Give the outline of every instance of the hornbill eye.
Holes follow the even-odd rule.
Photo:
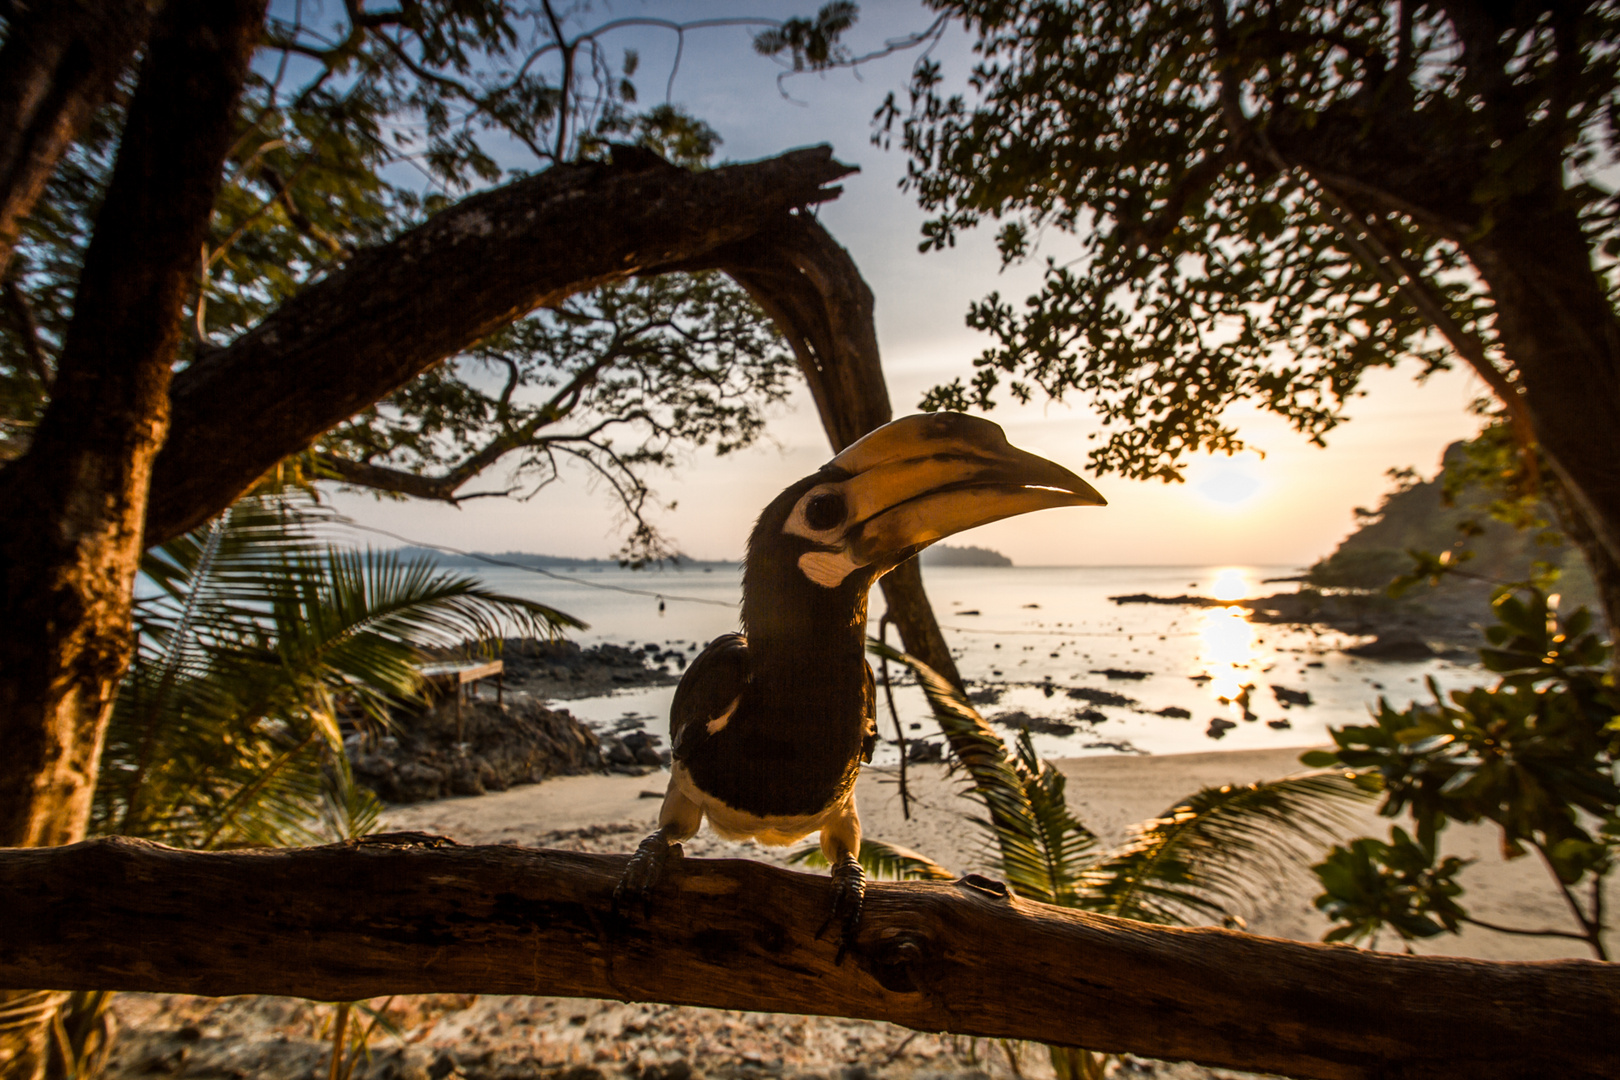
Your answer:
[[[805,504],[804,514],[806,525],[819,532],[833,529],[844,521],[847,513],[845,501],[841,494],[829,492],[816,495]]]

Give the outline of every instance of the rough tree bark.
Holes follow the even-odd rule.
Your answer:
[[[107,102],[119,78],[145,39],[151,22],[148,0],[58,0],[54,3],[16,4],[12,32],[0,54],[0,278],[4,278],[22,222],[36,202],[58,162],[99,106]]]
[[[207,227],[235,117],[235,104],[263,18],[264,0],[212,3],[172,2],[156,29],[76,295],[76,317],[67,332],[51,403],[26,455],[0,472],[0,500],[8,525],[0,544],[0,591],[9,626],[0,643],[0,743],[8,747],[8,781],[0,790],[0,844],[20,846],[68,842],[83,836],[103,722],[128,649],[129,597],[141,544],[147,482],[166,427],[170,368],[178,339],[180,310]]]
[[[1033,1040],[1319,1078],[1613,1077],[1613,1032],[1620,1017],[1620,967],[1584,960],[1516,964],[1400,955],[1255,937],[1230,931],[1158,927],[1022,901],[983,877],[946,884],[871,884],[858,940],[840,965],[835,941],[815,938],[830,900],[831,880],[743,860],[677,860],[646,916],[617,917],[609,907],[625,858],[509,847],[433,848],[436,838],[407,834],[315,849],[224,853],[185,852],[129,839],[101,840],[65,848],[0,853],[0,893],[8,897],[7,918],[0,922],[0,982],[212,994],[268,993],[345,1001],[393,993],[468,992],[580,996],[883,1019],[925,1030]]]
[[[0,606],[8,621],[0,642],[0,738],[8,756],[0,797],[0,845],[27,846],[68,843],[84,836],[102,741],[116,686],[128,659],[131,596],[139,554],[151,466],[165,433],[171,365],[178,339],[180,310],[210,217],[240,92],[264,16],[264,0],[172,0],[154,28],[95,235],[86,258],[48,409],[27,454],[0,473],[0,502],[8,525],[0,539]],[[19,1021],[0,1026],[0,1062],[9,1077],[35,1077],[44,1070],[51,997],[13,993],[0,997],[0,1012],[20,1011]]]

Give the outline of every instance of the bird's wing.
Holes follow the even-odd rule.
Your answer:
[[[863,692],[863,714],[865,718],[865,727],[862,748],[862,760],[869,763],[872,759],[878,739],[878,732],[876,720],[876,694],[874,674],[870,664],[866,662]]]
[[[678,760],[684,759],[698,743],[721,728],[737,705],[749,679],[748,645],[743,635],[734,633],[719,636],[705,648],[687,669],[677,687],[671,706],[670,726],[673,755]]]

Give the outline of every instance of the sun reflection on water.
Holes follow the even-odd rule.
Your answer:
[[[1211,587],[1210,594],[1215,600],[1226,601],[1238,600],[1250,596],[1252,587],[1247,572],[1241,568],[1227,567],[1218,571]]]

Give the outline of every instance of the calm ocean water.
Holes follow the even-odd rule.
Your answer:
[[[1251,623],[1242,608],[1198,609],[1156,605],[1115,605],[1107,597],[1135,593],[1170,595],[1190,593],[1236,600],[1290,590],[1292,585],[1262,585],[1262,579],[1292,573],[1287,566],[1206,566],[1198,567],[1104,567],[926,568],[924,582],[969,688],[1005,687],[998,700],[979,708],[993,723],[1013,712],[1074,727],[1071,734],[1037,734],[1037,749],[1051,757],[1134,752],[1160,754],[1323,744],[1327,727],[1366,723],[1368,707],[1381,695],[1398,704],[1430,696],[1424,681],[1431,677],[1445,690],[1488,681],[1479,667],[1443,659],[1400,663],[1356,659],[1339,650],[1362,639],[1305,628]],[[491,587],[551,604],[592,624],[574,637],[582,643],[657,644],[691,649],[737,627],[739,570],[632,571],[570,572],[563,581],[515,569],[489,566],[477,572]],[[565,703],[578,717],[605,727],[636,716],[652,731],[665,733],[672,686]],[[909,738],[939,736],[919,689],[896,687],[896,704]],[[1067,695],[1070,688],[1107,691],[1133,699],[1131,704],[1099,704]],[[1284,706],[1272,688],[1309,693],[1312,704]],[[880,692],[880,729],[887,740],[895,734]],[[1216,718],[1233,724],[1218,741],[1206,734]],[[881,591],[873,590],[871,631],[883,610]],[[1109,678],[1106,668],[1147,673],[1140,679]],[[1158,715],[1170,706],[1188,711],[1190,719]],[[896,750],[884,747],[875,761],[894,761]],[[1000,724],[1005,733],[1018,721],[1011,717]],[[1240,697],[1246,687],[1249,720]]]

